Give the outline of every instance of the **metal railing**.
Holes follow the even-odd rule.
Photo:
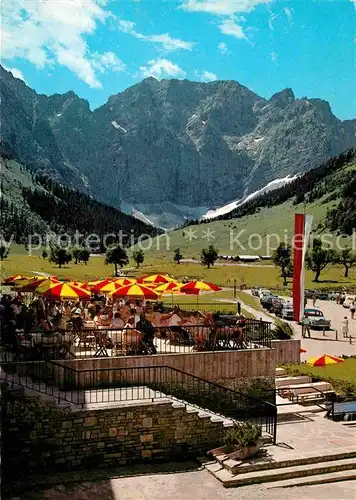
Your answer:
[[[0,378],[10,384],[24,387],[47,394],[60,402],[63,401],[86,408],[99,404],[104,405],[146,400],[179,400],[187,406],[192,406],[235,421],[250,421],[261,426],[262,430],[273,438],[274,443],[276,438],[277,412],[276,405],[253,396],[223,386],[171,367],[163,366],[77,370],[62,363],[51,361],[42,361],[38,362],[20,362],[3,364]]]
[[[140,355],[188,353],[199,351],[215,351],[266,348],[271,348],[271,323],[250,319],[246,320],[244,326],[236,325],[236,317],[225,316],[223,320],[207,325],[165,326],[155,327],[153,332],[148,333],[134,328],[130,329],[88,329],[65,331],[57,331],[45,333],[33,332],[27,335],[21,334],[13,334],[8,338],[2,337],[2,357],[4,361],[53,360],[58,359],[102,357],[128,355]]]

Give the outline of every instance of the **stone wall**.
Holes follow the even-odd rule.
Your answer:
[[[21,395],[21,399],[13,400],[7,403],[3,421],[3,460],[4,472],[8,478],[14,470],[14,474],[69,470],[94,467],[105,467],[159,459],[180,459],[188,457],[195,457],[222,443],[226,429],[221,420],[212,420],[208,415],[200,416],[196,410],[187,411],[183,404],[164,401],[157,403],[144,403],[87,411],[75,411],[49,406],[37,398],[27,398]]]
[[[301,343],[299,339],[292,339],[290,340],[273,340],[272,343],[275,359],[275,367],[285,363],[300,363],[300,351]]]
[[[119,368],[130,368],[147,367],[147,370],[141,370],[140,374],[141,378],[140,383],[153,381],[155,376],[155,370],[150,370],[150,367],[168,366],[203,379],[234,389],[242,389],[249,386],[252,380],[265,381],[269,386],[274,376],[276,363],[274,349],[255,349],[251,350],[206,352],[183,353],[147,356],[136,356],[101,358],[68,360],[60,362],[62,366],[66,366],[80,372],[74,372],[56,367],[56,373],[57,381],[73,382],[73,387],[78,385],[83,388],[92,386],[93,378],[92,370],[97,370],[96,380],[100,381],[103,385],[112,383],[117,381],[117,377],[123,377],[123,372],[119,373]]]

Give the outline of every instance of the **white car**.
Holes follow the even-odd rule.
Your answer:
[[[343,307],[346,308],[350,308],[353,303],[356,303],[356,296],[346,296],[344,303],[343,302]]]
[[[259,293],[259,298],[261,299],[263,296],[268,295],[272,295],[272,292],[270,290],[266,289],[261,289]]]

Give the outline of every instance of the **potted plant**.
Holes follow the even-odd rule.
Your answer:
[[[227,431],[224,439],[225,447],[225,453],[233,456],[230,457],[239,460],[244,460],[252,457],[257,454],[263,443],[261,438],[262,432],[261,427],[250,422],[240,422],[242,423],[237,423]]]
[[[214,457],[223,455],[235,460],[244,460],[252,457],[257,454],[263,443],[261,438],[262,432],[261,427],[248,422],[240,422],[242,423],[237,423],[227,431],[224,440],[224,446],[210,451],[209,454],[213,455]]]

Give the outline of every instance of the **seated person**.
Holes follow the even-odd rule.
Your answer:
[[[120,312],[115,312],[111,323],[112,328],[116,328],[120,329],[124,327],[125,325],[125,323],[121,316]]]
[[[112,321],[109,313],[105,310],[101,311],[99,311],[94,318],[94,324],[96,328],[101,329],[108,329],[111,325],[111,321]]]
[[[124,325],[124,329],[133,329],[135,326],[135,320],[134,316],[130,316],[127,320],[126,324]]]
[[[151,322],[146,318],[145,314],[141,314],[139,320],[136,324],[137,329],[143,333],[143,339],[142,339],[147,353],[150,351],[153,354],[157,354],[157,351],[154,345],[155,328]]]

